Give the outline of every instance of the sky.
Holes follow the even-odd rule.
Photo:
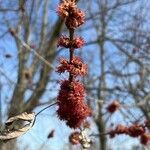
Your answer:
[[[18,139],[18,145],[20,148],[20,150],[23,150],[24,147],[26,147],[25,150],[38,150],[45,150],[49,149],[54,150],[63,150],[65,144],[68,144],[68,136],[72,130],[68,127],[66,126],[64,122],[60,121],[57,117],[56,113],[55,113],[57,108],[55,106],[49,109],[48,109],[42,113],[38,116],[35,124],[31,130],[24,135]],[[16,46],[14,45],[13,38],[9,35],[7,35],[4,39],[0,39],[0,49],[1,47],[0,56],[0,65],[2,66],[0,69],[2,69],[12,81],[16,82],[17,78],[16,79],[17,74],[16,70],[14,68],[17,64],[17,57]],[[131,145],[138,144],[138,140],[119,136],[119,137],[116,138],[108,142],[111,145],[113,145],[113,150],[120,150],[123,148],[121,147],[126,147],[126,150],[131,150]],[[88,56],[91,51],[94,51],[93,55],[94,59],[93,62],[96,66],[92,73],[93,75],[97,75],[97,72],[99,72],[99,62],[97,61],[99,56],[99,51],[98,53],[97,47],[92,45],[88,47],[87,51],[86,52],[86,47],[82,50],[85,52],[83,55],[86,61],[88,62]],[[93,40],[96,34],[94,30],[90,29],[89,31],[83,32],[78,31],[84,37],[86,41]],[[3,102],[3,99],[9,100],[10,99],[12,95],[12,91],[9,91],[9,86],[2,88],[3,94],[1,98]],[[53,1],[52,5],[52,9],[49,11],[49,15],[52,16],[53,20],[52,23],[56,18],[55,9],[58,3],[58,1]],[[47,91],[44,96],[43,98],[47,98],[47,96],[50,98],[54,97],[59,92],[54,90],[53,93],[51,91]],[[48,139],[47,141],[47,136],[49,132],[54,129],[55,129],[55,135],[53,139]],[[7,103],[2,102],[2,106],[1,110],[3,115],[4,115],[6,111],[8,106]],[[117,117],[112,117],[111,119],[118,122],[122,121],[122,119],[118,114]],[[3,55],[7,53],[8,53],[14,56],[10,59],[6,59]],[[5,83],[6,81],[5,76],[4,78],[1,74],[0,76],[1,78],[1,82]],[[36,109],[33,111],[37,112],[43,108],[44,106]],[[63,52],[59,55],[63,56],[66,56],[66,52]],[[47,86],[47,88],[49,88],[53,89],[53,84]],[[109,44],[108,49],[111,47],[110,53],[114,50]],[[95,126],[93,123],[93,129],[95,132],[97,131]],[[54,78],[58,76],[54,71],[53,74]],[[9,17],[12,17],[12,13],[6,15]],[[54,88],[58,89],[60,85],[55,85],[56,87]],[[5,115],[2,121],[5,121],[6,117]],[[90,23],[88,23],[84,26],[89,25],[90,25]],[[1,13],[0,15],[0,19],[2,19]],[[87,11],[86,6],[84,9]],[[94,7],[95,11],[97,10]],[[94,66],[90,66],[91,68]],[[124,140],[129,139],[126,141]],[[41,149],[39,148],[44,147]],[[45,144],[44,146],[42,145]]]

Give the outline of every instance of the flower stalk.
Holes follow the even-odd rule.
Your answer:
[[[74,49],[73,46],[71,46],[69,52],[70,50],[70,64],[72,64],[73,57],[74,53]],[[74,38],[74,29],[70,29],[69,31],[70,35],[70,43],[72,43]],[[73,76],[70,72],[69,74],[69,81],[72,82],[73,80]]]

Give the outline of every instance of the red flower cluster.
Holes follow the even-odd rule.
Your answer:
[[[142,125],[135,124],[131,126],[128,128],[128,135],[130,135],[132,137],[137,137],[144,134],[145,132],[145,127]]]
[[[114,101],[110,104],[109,104],[107,108],[106,108],[108,112],[112,114],[117,110],[119,109],[121,105],[120,104],[118,101]]]
[[[81,133],[80,133],[76,131],[77,132],[72,132],[74,133],[70,134],[69,138],[69,142],[74,145],[79,144],[80,143],[80,139]]]
[[[72,128],[79,128],[86,118],[90,115],[91,115],[91,111],[90,109],[84,101],[85,94],[85,90],[82,84],[78,81],[76,79],[77,76],[83,76],[87,74],[87,65],[83,63],[81,59],[79,57],[75,57],[74,54],[74,49],[76,48],[80,48],[84,45],[84,41],[83,38],[79,37],[74,37],[74,29],[78,27],[84,23],[84,19],[85,17],[84,12],[77,8],[76,1],[74,0],[62,0],[62,1],[58,7],[57,12],[65,21],[65,23],[70,33],[70,37],[64,36],[60,37],[58,41],[58,46],[69,48],[70,55],[70,59],[68,60],[64,59],[64,58],[60,59],[60,64],[57,68],[57,72],[60,73],[64,73],[66,70],[69,74],[69,79],[61,82],[61,85],[57,100],[58,101],[58,105],[59,107],[57,111],[58,116],[61,120],[65,120],[67,125]]]
[[[70,41],[69,37],[62,35],[58,40],[57,44],[58,48],[60,46],[61,47],[70,48]]]
[[[76,37],[73,41],[72,47],[73,46],[75,48],[81,48],[84,44],[85,42],[83,38],[81,37]]]
[[[128,132],[128,128],[125,126],[120,124],[118,125],[117,125],[115,129],[110,131],[109,134],[111,138],[115,137],[116,133],[117,135],[122,134],[127,134]]]
[[[142,135],[140,139],[141,144],[146,145],[150,145],[150,133],[146,133]]]
[[[60,59],[60,63],[61,65],[57,67],[57,71],[58,73],[62,73],[66,71],[68,72],[75,77],[79,75],[82,76],[86,75],[87,73],[87,65],[83,63],[79,57],[74,57],[72,61],[71,62],[70,64],[66,59],[62,58]]]
[[[61,36],[58,41],[58,46],[59,46],[67,48],[72,48],[70,47],[77,48],[81,48],[84,44],[85,43],[83,38],[82,37],[78,37],[74,38],[71,42],[69,38],[70,37],[65,36]]]
[[[61,89],[59,92],[58,99],[57,97],[59,109],[57,111],[58,115],[61,120],[65,120],[68,126],[69,126],[72,128],[76,128],[80,127],[85,118],[91,114],[91,112],[89,108],[85,103],[84,101],[85,91],[83,86],[80,82],[76,81],[71,82],[71,83],[67,80],[66,80],[61,83]]]
[[[111,138],[115,137],[115,135],[124,134],[128,135],[132,137],[140,137],[140,140],[142,144],[146,145],[150,143],[150,135],[149,133],[145,133],[147,132],[145,131],[149,129],[146,129],[146,125],[144,124],[134,124],[128,127],[118,124],[120,125],[117,125],[115,129],[110,131],[109,134]]]
[[[63,0],[58,7],[57,10],[58,15],[65,19],[65,23],[68,28],[70,29],[74,29],[78,27],[84,23],[85,21],[85,16],[84,12],[77,8],[77,5],[76,5],[74,0],[70,1],[72,0]]]

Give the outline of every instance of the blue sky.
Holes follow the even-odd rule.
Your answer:
[[[28,145],[30,147],[26,149],[33,150],[38,149],[44,142],[45,144],[45,149],[58,150],[62,150],[64,145],[68,143],[68,136],[71,130],[67,127],[66,127],[65,123],[61,121],[57,118],[55,113],[56,111],[56,106],[53,107],[45,111],[41,114],[39,115],[35,124],[33,128],[28,132],[24,135],[18,139],[18,144],[20,148],[20,150],[22,150],[24,146]],[[0,49],[1,47],[0,56],[0,64],[2,64],[1,68],[7,75],[12,81],[16,82],[17,78],[17,57],[17,53],[16,48],[14,44],[13,39],[9,34],[5,38],[1,39],[0,40]],[[94,70],[92,70],[91,75],[93,75],[97,76],[100,70],[99,64],[100,64],[98,60],[99,58],[99,50],[97,46],[93,45],[87,47],[83,48],[83,56],[86,62],[88,63],[88,58],[90,53],[94,51],[93,56],[93,62],[94,63],[89,67]],[[120,146],[119,148],[119,144],[120,142],[123,147],[123,143],[126,148],[126,150],[130,150],[132,144],[138,143],[138,139],[131,139],[127,137],[122,137],[120,136],[108,142],[114,147],[114,150],[121,150]],[[4,116],[3,122],[6,118],[5,114],[8,106],[3,99],[7,100],[8,102],[12,95],[12,91],[10,89],[9,84],[8,86],[4,86],[2,90],[3,94],[2,97],[3,105],[1,109],[2,112]],[[47,90],[43,97],[43,101],[44,99],[46,100],[55,97],[57,94],[59,86],[57,83],[57,85],[49,84],[46,89],[54,89],[54,91],[52,92]],[[97,33],[94,30],[90,28],[88,31],[84,32],[79,32],[80,35],[84,36],[85,40],[88,41],[94,40],[94,36],[95,38]],[[50,11],[49,12],[49,17],[53,17],[51,22],[53,23],[57,17],[55,11],[58,1],[53,1],[53,3],[50,3],[51,7]],[[113,46],[108,43],[106,46],[109,55],[115,51],[116,50]],[[49,132],[54,129],[55,129],[55,136],[54,138],[47,141],[47,136]],[[115,116],[110,119],[118,122],[122,121],[121,115],[117,114],[117,117]],[[113,63],[113,61],[120,62],[120,58],[118,56],[114,56],[111,60]],[[8,53],[14,56],[10,59],[6,59],[3,55]],[[1,82],[6,83],[7,83],[6,78],[1,76]],[[64,52],[60,53],[61,56],[68,56],[68,53],[67,55],[65,50]],[[53,74],[53,78],[57,78],[58,76],[54,71]],[[114,83],[113,81],[112,83],[111,78],[107,81],[110,85]],[[40,110],[44,107],[40,107],[34,110],[37,112]],[[114,32],[117,32],[118,26],[114,28],[113,27]],[[91,24],[91,22],[87,22],[87,24],[85,24],[85,27]],[[96,10],[93,3],[92,3],[92,7]],[[88,11],[86,7],[84,7],[84,10]],[[11,13],[7,16],[12,17]],[[93,129],[94,131],[96,130],[94,125]],[[80,51],[75,52],[80,54]],[[95,68],[93,69],[93,64],[94,64]],[[2,17],[0,13],[0,19]],[[53,87],[55,86],[56,90]],[[57,62],[55,62],[56,66]],[[126,141],[124,140],[129,139]]]

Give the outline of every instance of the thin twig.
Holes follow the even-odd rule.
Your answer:
[[[36,117],[45,110],[51,107],[52,106],[57,104],[57,102],[53,103],[39,111],[35,116]]]
[[[108,132],[96,134],[91,134],[88,136],[98,136],[109,135],[110,133],[110,131],[108,131]]]
[[[1,12],[14,11],[15,12],[19,11],[19,9],[15,9],[7,8],[0,8],[0,12]]]
[[[72,64],[72,62],[74,55],[74,48],[72,47],[71,46],[69,51],[70,53],[70,58],[68,59],[70,59],[69,63]],[[74,29],[69,29],[70,38],[70,42],[72,42],[74,38]],[[70,72],[69,74],[69,81],[72,82],[73,80],[73,76]]]
[[[15,82],[10,79],[4,72],[0,67],[0,71],[1,75],[3,75],[11,84],[15,84]]]
[[[13,29],[10,29],[11,36],[12,34],[22,45],[24,47],[31,52],[35,54],[34,55],[47,65],[51,68],[54,69],[55,67],[51,64],[43,57],[28,45],[28,44],[21,40],[21,39],[16,33]]]

